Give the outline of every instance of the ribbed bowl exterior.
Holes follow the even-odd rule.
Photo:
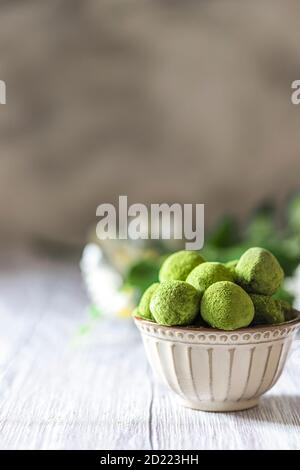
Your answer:
[[[281,374],[300,321],[299,316],[295,321],[275,326],[249,328],[232,332],[227,332],[201,328],[197,329],[174,327],[166,327],[150,322],[136,318],[135,321],[141,333],[149,362],[154,372],[177,396],[183,405],[193,408],[211,411],[226,411],[243,409],[256,405],[260,396],[271,388],[277,381]]]

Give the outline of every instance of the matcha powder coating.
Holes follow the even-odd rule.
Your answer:
[[[137,315],[145,319],[152,320],[153,320],[153,317],[150,310],[150,303],[152,296],[158,287],[160,283],[155,283],[148,287],[148,288],[143,294],[138,307]]]
[[[285,319],[283,310],[281,306],[281,302],[277,300],[267,296],[255,294],[250,295],[255,308],[255,313],[254,322],[257,324],[275,324],[284,322]]]
[[[188,251],[182,250],[171,255],[166,259],[161,267],[159,274],[159,279],[161,282],[169,280],[178,280],[185,281],[188,275],[195,267],[204,262],[204,260],[198,252],[194,251]]]
[[[256,294],[273,295],[280,286],[283,280],[284,276],[283,270],[277,260],[272,253],[264,249],[255,247],[247,250],[241,257],[236,267],[237,281],[247,292]]]
[[[234,279],[236,278],[236,267],[238,263],[239,260],[237,259],[235,260],[230,261],[226,263],[225,262],[225,267],[230,271]]]
[[[204,293],[201,304],[201,314],[204,320],[212,327],[227,330],[233,330],[247,326],[253,321],[254,315],[254,308],[252,300],[249,296],[240,286],[228,281],[221,281],[210,286]]]
[[[231,273],[223,264],[215,262],[206,262],[197,266],[187,277],[186,281],[192,285],[203,295],[204,291],[211,285],[217,282],[222,281],[234,281],[233,275]]]
[[[290,304],[272,296],[276,293],[282,295],[278,291],[284,277],[283,271],[278,261],[270,251],[256,246],[247,250],[238,260],[234,260],[227,263],[213,262],[206,262],[197,251],[182,250],[172,254],[166,258],[161,267],[159,274],[160,283],[152,284],[144,293],[134,314],[146,320],[153,321],[166,326],[186,326],[191,325],[206,326],[229,331],[239,329],[254,324],[276,324],[293,319],[293,311]]]
[[[185,325],[192,324],[199,312],[200,300],[200,294],[193,286],[183,281],[165,281],[159,285],[152,297],[150,304],[150,309],[153,316],[157,323],[168,326],[177,325]]]

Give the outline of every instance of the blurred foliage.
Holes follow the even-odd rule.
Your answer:
[[[240,242],[240,236],[237,222],[235,218],[231,216],[224,216],[218,223],[215,228],[210,234],[209,241],[211,246],[222,248],[232,247]]]
[[[286,276],[291,276],[300,263],[300,194],[296,194],[288,200],[285,212],[286,218],[282,227],[278,227],[277,220],[277,211],[274,203],[266,203],[257,208],[250,216],[246,224],[242,225],[232,216],[226,215],[219,221],[214,229],[206,236],[205,245],[201,252],[206,260],[211,261],[227,262],[239,258],[245,250],[253,246],[259,246],[268,249],[276,256],[283,268]],[[158,280],[158,274],[160,266],[164,258],[161,253],[150,259],[142,259],[130,266],[125,277],[125,286],[135,287],[142,293],[149,285]],[[278,298],[292,302],[292,296],[282,288],[275,294]]]
[[[91,319],[96,319],[100,318],[103,314],[103,313],[99,308],[99,307],[93,304],[91,305],[90,305],[88,309],[88,313]]]
[[[288,212],[287,210],[289,226],[291,230],[295,232],[295,233],[300,232],[300,194],[298,194],[293,197],[288,205]]]
[[[283,227],[278,227],[276,219],[276,207],[271,203],[263,204],[255,210],[243,228],[234,218],[226,216],[206,238],[205,245],[202,251],[203,255],[207,260],[212,261],[217,259],[221,262],[226,262],[240,257],[245,250],[252,246],[259,246],[268,249],[277,257],[287,276],[291,276],[300,262],[300,195],[296,195],[288,202],[286,211],[287,217]],[[220,236],[223,232],[225,243]],[[229,239],[234,242],[228,243]]]
[[[131,287],[137,288],[141,294],[149,286],[153,283],[158,281],[158,274],[160,267],[161,263],[160,258],[154,258],[149,259],[145,258],[133,263],[129,268],[125,277],[124,288]]]
[[[289,304],[293,304],[294,298],[294,296],[290,293],[285,290],[285,289],[281,287],[273,296],[274,299],[283,300],[289,303]]]

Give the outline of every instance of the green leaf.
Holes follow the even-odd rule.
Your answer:
[[[151,284],[158,281],[158,275],[160,264],[158,260],[147,259],[143,259],[136,262],[130,266],[124,280],[124,285],[127,287],[133,287],[138,289],[142,292],[148,288]]]
[[[300,231],[300,194],[296,194],[291,200],[288,205],[287,213],[288,217],[288,225],[291,231],[295,233],[299,233]]]
[[[239,242],[240,238],[239,230],[237,221],[233,216],[226,215],[219,221],[217,225],[207,237],[207,243],[212,246],[222,248],[234,245],[235,243]]]

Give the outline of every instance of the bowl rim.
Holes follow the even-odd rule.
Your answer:
[[[238,329],[234,330],[223,330],[211,327],[209,328],[201,326],[197,326],[193,325],[189,326],[172,326],[162,325],[157,323],[153,321],[144,319],[138,316],[133,317],[136,322],[144,324],[150,326],[156,325],[160,328],[168,330],[192,332],[198,332],[210,334],[223,334],[244,333],[248,333],[260,331],[269,331],[275,330],[279,328],[285,328],[291,326],[300,326],[300,312],[296,309],[291,310],[295,313],[295,318],[291,320],[284,322],[276,324],[261,324]]]

